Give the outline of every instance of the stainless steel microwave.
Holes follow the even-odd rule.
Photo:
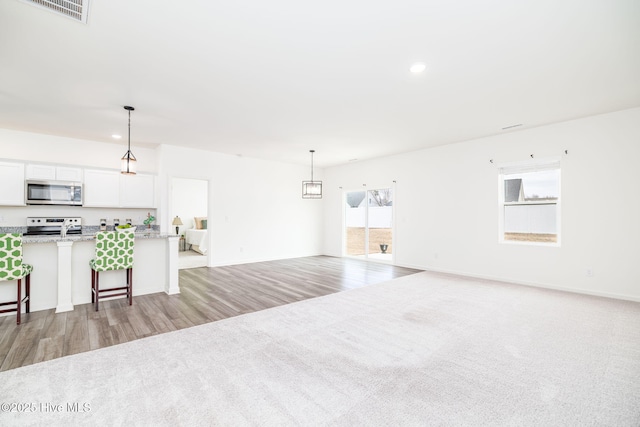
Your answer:
[[[82,206],[83,199],[82,190],[82,184],[77,182],[59,181],[45,181],[27,180],[25,191],[25,203],[29,205],[61,205]]]

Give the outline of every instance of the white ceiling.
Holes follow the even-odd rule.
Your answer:
[[[16,0],[0,1],[0,128],[5,128],[121,144],[126,152],[127,112],[121,107],[132,104],[132,148],[163,143],[308,165],[310,149],[316,149],[315,165],[323,167],[502,133],[502,127],[523,123],[522,129],[590,115],[640,106],[640,0],[326,0],[313,2],[296,0],[180,1],[136,0],[92,0],[87,25]],[[418,76],[407,71],[416,60],[427,64],[428,70]],[[117,143],[110,136],[118,132],[125,137]]]

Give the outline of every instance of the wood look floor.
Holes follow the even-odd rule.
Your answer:
[[[134,297],[133,306],[128,306],[124,298],[100,303],[100,311],[95,312],[91,304],[78,305],[70,312],[55,314],[54,309],[24,314],[21,326],[15,325],[15,315],[0,317],[0,372],[11,369],[72,354],[88,351],[260,310],[381,282],[419,272],[417,270],[344,258],[318,256],[224,267],[187,269],[179,272],[180,294],[171,296],[161,293]]]

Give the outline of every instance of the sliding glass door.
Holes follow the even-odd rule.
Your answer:
[[[393,192],[391,188],[384,188],[375,190],[346,192],[344,202],[345,215],[344,246],[343,252],[345,256],[387,261],[392,261],[393,250],[392,246],[393,236]]]
[[[345,233],[343,254],[347,256],[358,257],[367,257],[367,203],[365,202],[367,193],[366,191],[358,191],[356,192],[347,192],[345,195]]]

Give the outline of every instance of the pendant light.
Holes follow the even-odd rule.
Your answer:
[[[130,139],[131,121],[131,111],[134,111],[134,107],[128,106],[124,106],[124,109],[128,111],[129,120],[128,121],[128,150],[122,158],[121,161],[121,174],[136,175],[136,159],[130,149]]]
[[[302,198],[309,199],[318,199],[322,198],[322,181],[314,181],[313,176],[313,158],[315,150],[310,150],[311,156],[311,181],[303,181],[302,183],[303,189]]]

